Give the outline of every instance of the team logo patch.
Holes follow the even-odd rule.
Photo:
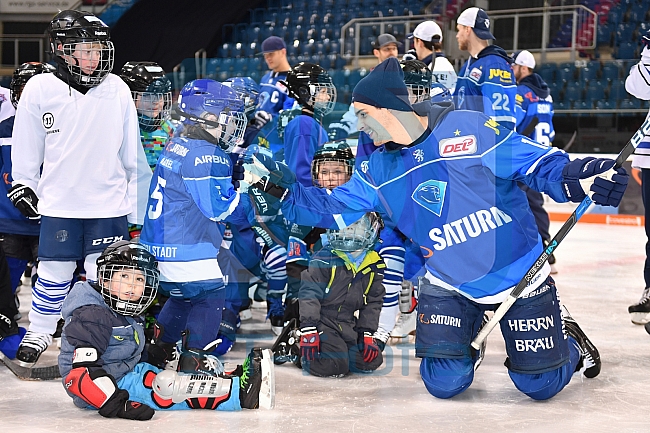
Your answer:
[[[477,68],[473,68],[470,72],[469,74],[469,78],[474,81],[477,82],[479,81],[482,75],[482,71],[481,70]]]
[[[362,172],[365,173],[368,171],[369,165],[368,161],[363,161],[360,166]]]
[[[447,183],[447,182],[435,180],[427,180],[416,187],[415,191],[412,194],[412,199],[418,204],[440,217],[442,212]]]
[[[42,119],[43,126],[47,129],[50,129],[54,124],[54,117],[52,113],[48,112],[47,112],[43,114]]]
[[[60,230],[55,233],[55,239],[59,242],[63,243],[64,242],[69,238],[69,234],[67,230]]]
[[[417,149],[413,152],[413,156],[415,160],[419,163],[423,162],[424,158],[424,151],[421,149]]]
[[[477,141],[475,135],[462,136],[449,138],[440,140],[439,145],[439,152],[442,157],[448,157],[473,154],[477,152]]]

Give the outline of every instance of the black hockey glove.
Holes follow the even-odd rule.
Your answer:
[[[569,162],[564,168],[562,172],[563,178],[562,182],[566,196],[571,202],[581,202],[585,197],[588,192],[593,192],[591,198],[596,204],[615,207],[619,205],[628,184],[629,176],[624,168],[613,169],[615,161],[611,159],[588,157],[583,159],[577,159]]]
[[[263,128],[272,118],[272,115],[265,111],[257,111],[254,116],[252,120],[251,118],[250,124],[256,128],[259,129]]]
[[[102,407],[99,411],[99,414],[108,418],[114,418],[114,417],[132,420],[137,420],[141,421],[150,420],[156,412],[152,408],[145,404],[129,400],[129,394],[127,390],[118,389]]]
[[[413,48],[412,48],[403,55],[402,60],[418,60],[416,50]]]
[[[12,187],[8,192],[7,196],[15,207],[26,217],[30,219],[40,219],[40,215],[37,210],[38,198],[33,190],[29,186],[17,184]]]
[[[244,174],[245,170],[243,166],[243,158],[239,158],[233,166],[232,177],[232,182],[233,186],[237,191],[240,187],[240,181],[244,179]]]

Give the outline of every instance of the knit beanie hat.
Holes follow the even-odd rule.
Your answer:
[[[408,91],[404,82],[404,75],[398,60],[395,58],[391,57],[381,63],[370,72],[367,76],[360,80],[353,91],[352,97],[352,101],[367,104],[376,107],[396,110],[401,111],[414,111],[409,101]]]

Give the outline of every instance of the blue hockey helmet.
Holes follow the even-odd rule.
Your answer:
[[[206,140],[218,145],[224,150],[228,152],[242,141],[247,121],[244,111],[244,102],[238,98],[234,90],[229,87],[211,79],[198,79],[185,84],[180,93],[178,107],[179,114],[183,123],[188,126],[195,125],[209,134],[203,134]]]
[[[230,77],[222,84],[224,84],[234,89],[237,95],[244,103],[244,111],[247,116],[250,116],[256,109],[258,101],[258,96],[260,92],[260,86],[250,77]]]
[[[372,249],[378,240],[380,231],[384,228],[383,220],[377,212],[368,212],[364,216],[354,223],[340,230],[327,230],[326,235],[331,249],[347,252]]]
[[[433,103],[452,102],[452,97],[451,93],[447,87],[440,83],[434,82],[431,85],[430,95],[431,102]]]
[[[120,73],[120,76],[130,88],[137,109],[139,124],[142,131],[148,132],[152,132],[160,128],[165,121],[170,118],[172,103],[172,85],[163,68],[154,62],[127,62],[123,67]]]

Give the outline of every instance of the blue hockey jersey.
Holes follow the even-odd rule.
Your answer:
[[[11,158],[11,140],[15,116],[11,116],[0,123],[0,171],[2,187],[0,189],[0,233],[23,235],[38,236],[40,232],[40,220],[30,220],[21,214],[13,205],[7,196],[8,190],[11,188],[13,179],[11,176],[12,165]]]
[[[166,144],[153,174],[144,224],[140,240],[158,260],[161,273],[161,281],[186,282],[223,278],[216,259],[223,238],[216,221],[221,221],[233,213],[239,201],[239,196],[235,191],[231,182],[232,170],[230,157],[217,146],[202,140],[175,137]]]
[[[454,111],[452,106],[433,105],[429,115],[429,125],[433,128],[428,137],[415,146],[389,151],[384,147],[372,153],[366,172],[357,170],[350,181],[330,193],[314,188],[305,188],[297,183],[290,186],[291,192],[284,201],[282,211],[287,218],[298,223],[318,226],[341,227],[358,219],[364,211],[377,210],[406,236],[419,245],[425,254],[427,277],[433,284],[460,292],[467,297],[482,303],[501,302],[519,281],[542,250],[542,244],[524,192],[519,189],[516,182],[522,182],[534,189],[545,192],[558,202],[568,201],[562,189],[562,169],[570,159],[559,149],[546,147],[518,134],[480,113],[462,110]],[[535,279],[533,284],[540,284],[550,269],[546,266]]]
[[[550,94],[548,86],[538,74],[534,73],[522,79],[517,87],[516,103],[515,110],[517,121],[516,131],[525,135],[540,143],[550,146],[554,138],[555,134],[552,119],[554,114],[552,97]],[[532,127],[534,119],[536,119],[536,125]]]
[[[327,132],[315,119],[307,115],[299,115],[290,121],[285,128],[284,137],[284,160],[291,171],[296,174],[297,181],[306,186],[310,186],[313,184],[311,174],[311,164],[315,153],[323,144],[329,140]]]
[[[512,60],[502,48],[493,45],[485,48],[478,54],[477,58],[470,57],[460,69],[454,93],[454,99],[458,109],[479,111],[484,113],[507,128],[514,129],[516,124],[515,107],[516,85],[511,65]]]
[[[289,97],[285,86],[278,81],[282,80],[286,80],[287,72],[277,72],[269,71],[264,75],[260,81],[260,92],[258,98],[258,102],[257,111],[265,111],[276,118],[280,110],[292,108],[295,100]]]

